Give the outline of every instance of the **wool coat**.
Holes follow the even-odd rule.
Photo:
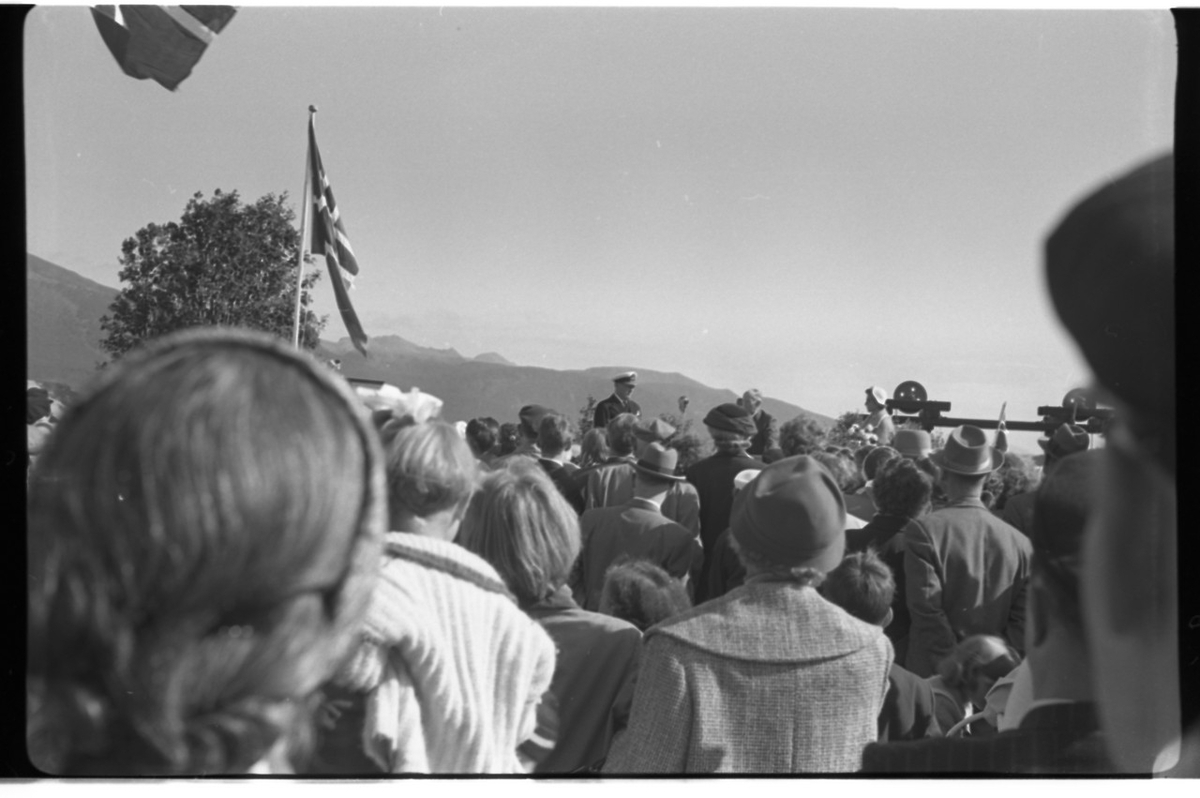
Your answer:
[[[887,689],[892,647],[880,628],[861,622],[820,596],[815,589],[789,580],[773,580],[759,576],[727,594],[650,628],[646,634],[628,729],[615,739],[604,769],[606,773],[748,773],[851,772],[860,768],[862,747],[876,739],[878,718]]]
[[[554,750],[535,769],[536,773],[568,773],[582,771],[599,763],[606,755],[618,722],[627,720],[632,699],[642,633],[630,623],[613,617],[583,610],[572,600],[569,590],[564,586],[546,598],[525,608],[526,612],[546,630],[554,641],[557,657],[551,689],[558,702],[558,734]]]
[[[921,678],[935,674],[937,663],[949,654],[956,644],[970,635],[985,634],[1002,638],[1020,653],[1024,651],[1025,608],[1032,547],[1029,539],[990,512],[977,498],[961,499],[904,526],[906,596],[911,622],[905,667]]]
[[[686,472],[687,480],[696,487],[700,502],[700,538],[705,551],[704,572],[712,565],[710,553],[714,550],[716,539],[728,527],[733,503],[734,479],[739,472],[748,469],[762,469],[767,466],[759,460],[735,451],[719,450],[712,455],[692,465]],[[708,598],[704,591],[704,585],[699,585],[695,599],[698,604]]]

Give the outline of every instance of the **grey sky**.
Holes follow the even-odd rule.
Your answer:
[[[1041,239],[1071,202],[1096,184],[1171,147],[1176,39],[1168,11],[1017,12],[772,9],[242,8],[177,93],[121,74],[84,7],[48,7],[30,13],[26,34],[28,249],[100,282],[116,287],[120,242],[148,222],[176,219],[193,192],[238,189],[245,198],[302,189],[307,105],[319,105],[317,127],[324,160],[363,272],[352,297],[366,330],[475,354],[492,349],[519,363],[557,368],[622,365],[682,372],[716,387],[751,387],[830,415],[860,405],[864,386],[918,379],[960,415],[995,415],[1007,399],[1010,418],[1027,418],[1083,381],[1087,371],[1053,317],[1042,287]],[[325,337],[345,336],[325,280],[316,309],[331,316]]]

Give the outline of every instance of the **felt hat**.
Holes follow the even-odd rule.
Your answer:
[[[735,498],[730,522],[731,534],[740,548],[780,567],[809,567],[826,573],[837,566],[844,554],[846,510],[843,496],[835,480],[819,462],[809,456],[794,456],[766,466]]]
[[[915,459],[921,459],[929,455],[933,448],[930,434],[923,430],[901,429],[896,431],[890,445],[903,456]]]
[[[1175,415],[1175,248],[1174,159],[1168,153],[1116,179],[1106,179],[1101,187],[1075,205],[1046,239],[1045,254],[1047,284],[1055,310],[1085,356],[1098,381],[1147,419],[1173,419]]]
[[[682,481],[685,477],[676,475],[675,471],[678,460],[678,454],[675,449],[667,447],[660,443],[654,442],[647,446],[641,457],[634,464],[634,468],[639,472],[660,479],[676,481]]]
[[[972,425],[963,425],[951,431],[944,448],[931,456],[931,460],[945,471],[967,476],[975,476],[990,473],[1000,467],[1004,461],[1004,453],[997,450],[989,444],[984,430]]]
[[[534,404],[522,407],[519,413],[520,423],[523,431],[529,438],[537,438],[541,420],[547,415],[554,411],[539,405]]]
[[[887,393],[881,386],[871,386],[865,390],[866,394],[872,397],[881,405],[886,404],[887,398]]]
[[[636,385],[637,379],[637,371],[628,371],[617,375],[612,378],[613,383],[622,383],[632,385]]]
[[[717,406],[710,410],[703,420],[705,425],[718,430],[737,433],[750,437],[756,433],[757,429],[751,415],[748,410],[736,404],[728,403]]]
[[[634,436],[643,441],[652,441],[664,442],[677,431],[674,427],[661,419],[656,418],[649,420],[639,420],[634,429]]]
[[[1091,445],[1091,437],[1081,426],[1064,423],[1054,430],[1048,438],[1039,438],[1037,442],[1048,458],[1060,459],[1069,455],[1088,450]]]

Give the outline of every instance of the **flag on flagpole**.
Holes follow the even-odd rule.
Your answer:
[[[309,252],[313,255],[324,255],[333,287],[338,308],[354,346],[366,357],[368,337],[363,330],[349,298],[348,291],[359,268],[335,202],[333,193],[323,167],[315,136],[315,125],[310,115],[309,128],[309,148],[313,219]]]
[[[236,13],[236,7],[228,6],[99,5],[92,8],[92,14],[102,38],[125,73],[138,79],[150,78],[172,91],[189,75],[207,47]]]

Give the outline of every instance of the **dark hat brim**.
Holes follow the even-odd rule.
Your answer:
[[[684,481],[686,477],[674,474],[673,472],[668,474],[657,470],[646,467],[637,462],[632,464],[636,471],[658,479],[674,481]]]
[[[934,453],[930,456],[930,460],[936,465],[943,470],[963,476],[976,476],[989,474],[1000,468],[1004,462],[1004,453],[993,448],[991,454],[991,465],[975,470],[968,470],[957,464],[946,462],[944,455],[944,449]]]

